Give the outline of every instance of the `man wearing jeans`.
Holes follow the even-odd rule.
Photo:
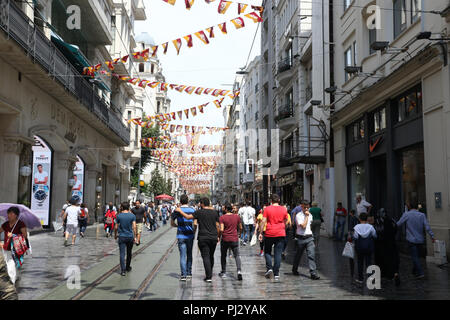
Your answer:
[[[192,219],[187,219],[177,212],[172,215],[171,224],[173,227],[177,227],[177,234],[178,246],[180,254],[180,264],[181,274],[180,281],[185,281],[188,279],[192,279],[192,252],[195,230]],[[187,195],[183,194],[180,198],[181,207],[180,208],[184,213],[188,214],[192,214],[196,211],[188,205],[189,200]]]
[[[263,236],[262,234],[265,227],[264,249],[266,264],[266,270],[265,278],[271,278],[274,274],[275,280],[279,280],[279,273],[284,242],[286,235],[286,227],[289,223],[288,213],[286,208],[284,206],[280,206],[280,197],[276,194],[272,194],[272,205],[265,208],[263,215],[263,220],[260,226],[260,230],[259,241],[263,241]],[[274,263],[272,266],[272,247],[274,247]]]
[[[418,202],[414,200],[415,201],[410,201],[409,205],[410,211],[404,213],[401,218],[397,223],[397,226],[400,226],[406,223],[406,237],[408,244],[413,263],[413,272],[417,279],[420,279],[424,277],[424,272],[421,265],[420,260],[419,254],[421,246],[423,246],[425,242],[424,233],[424,228],[431,237],[434,244],[435,240],[434,235],[429,225],[426,217],[424,213],[418,211]]]
[[[131,265],[132,251],[133,245],[136,241],[136,216],[128,210],[131,208],[128,202],[123,202],[121,205],[121,211],[118,215],[116,219],[115,234],[115,239],[119,239],[118,241],[120,253],[120,257],[121,275],[125,276],[127,272],[131,272]],[[125,250],[127,255],[126,260],[126,264],[125,261]]]
[[[296,252],[293,264],[293,268],[292,271],[294,275],[299,275],[298,271],[298,267],[305,248],[307,252],[309,268],[312,280],[317,280],[321,278],[317,274],[317,270],[315,260],[315,246],[313,234],[312,229],[311,231],[312,216],[309,211],[309,206],[307,201],[303,200],[301,203],[302,211],[298,212],[295,217],[294,221],[296,225],[296,239],[297,243]]]
[[[195,219],[198,223],[199,228],[198,237],[198,246],[201,253],[205,271],[205,276],[204,281],[211,283],[212,281],[212,272],[214,264],[214,255],[217,244],[220,240],[220,234],[219,213],[211,207],[209,198],[206,197],[201,199],[200,205],[201,209],[196,211],[192,214],[186,214],[179,208],[175,211],[179,213],[186,219]]]
[[[255,209],[251,207],[250,202],[251,201],[247,201],[246,205],[242,210],[242,220],[244,225],[245,231],[244,239],[244,244],[247,244],[251,242],[254,230],[255,221]]]

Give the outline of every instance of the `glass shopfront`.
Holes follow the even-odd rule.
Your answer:
[[[356,209],[356,201],[355,199],[357,194],[362,194],[362,198],[365,199],[366,193],[366,176],[365,172],[364,163],[360,163],[349,167],[350,177],[350,197],[351,209]]]
[[[425,178],[424,149],[422,145],[416,147],[405,149],[400,152],[401,166],[401,171],[402,199],[404,204],[406,204],[412,200],[417,200],[422,209],[426,213],[426,201]]]

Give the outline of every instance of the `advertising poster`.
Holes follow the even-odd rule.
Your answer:
[[[35,136],[35,146],[32,147],[33,153],[32,188],[31,209],[35,215],[39,217],[43,226],[49,226],[50,206],[51,178],[52,160],[52,152],[48,145],[39,137]]]
[[[78,155],[77,157],[78,161],[76,162],[76,166],[73,173],[73,178],[75,182],[73,187],[72,188],[72,197],[77,197],[79,198],[79,202],[82,203],[83,202],[84,188],[84,168],[85,166],[83,161]]]

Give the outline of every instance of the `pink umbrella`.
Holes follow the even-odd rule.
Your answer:
[[[157,200],[173,200],[175,199],[171,196],[166,194],[161,194],[163,195],[160,195],[154,198]]]

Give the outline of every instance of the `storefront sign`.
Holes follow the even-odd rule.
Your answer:
[[[296,172],[289,174],[282,177],[281,177],[279,186],[282,186],[294,183],[296,182]]]
[[[72,197],[77,197],[80,199],[79,202],[83,202],[84,188],[84,175],[85,165],[82,159],[78,156],[77,157],[78,161],[76,162],[76,166],[73,172],[73,177],[72,177],[75,181],[74,185],[72,188]]]
[[[35,146],[32,147],[33,153],[32,193],[31,202],[31,210],[40,220],[43,226],[49,226],[50,206],[51,182],[52,158],[52,151],[48,145],[39,137],[35,136]]]

